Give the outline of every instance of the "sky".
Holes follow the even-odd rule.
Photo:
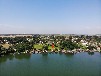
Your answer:
[[[0,34],[36,34],[101,34],[101,0],[0,0]]]

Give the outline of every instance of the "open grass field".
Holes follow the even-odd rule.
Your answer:
[[[36,44],[35,43],[34,48],[38,49],[42,49],[44,45],[45,44]],[[52,46],[48,46],[48,49],[52,50],[57,49],[59,49],[59,47],[56,47],[52,48]]]
[[[39,46],[39,44],[35,44],[34,47],[34,48],[39,49],[43,49],[41,48],[45,45],[40,44]]]

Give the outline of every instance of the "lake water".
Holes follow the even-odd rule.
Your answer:
[[[5,56],[0,58],[0,76],[101,76],[101,54],[99,53],[94,53],[94,55],[90,55],[87,53],[80,53],[73,55],[57,54],[50,54],[46,55],[38,54],[25,54],[18,55],[12,56],[14,55]]]

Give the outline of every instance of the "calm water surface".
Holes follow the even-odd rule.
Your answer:
[[[101,76],[101,54],[99,53],[94,53],[94,55],[90,55],[87,53],[80,53],[78,54],[73,55],[57,54],[50,54],[46,55],[38,54],[28,54],[14,55],[16,56],[11,55],[0,58],[0,76]]]

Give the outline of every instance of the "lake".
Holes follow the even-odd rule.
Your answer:
[[[73,55],[57,54],[23,54],[12,56],[14,55],[5,56],[0,58],[0,76],[101,76],[101,54],[96,52],[96,53],[93,54],[95,55],[89,55],[89,54],[85,52],[86,53],[80,53]]]

